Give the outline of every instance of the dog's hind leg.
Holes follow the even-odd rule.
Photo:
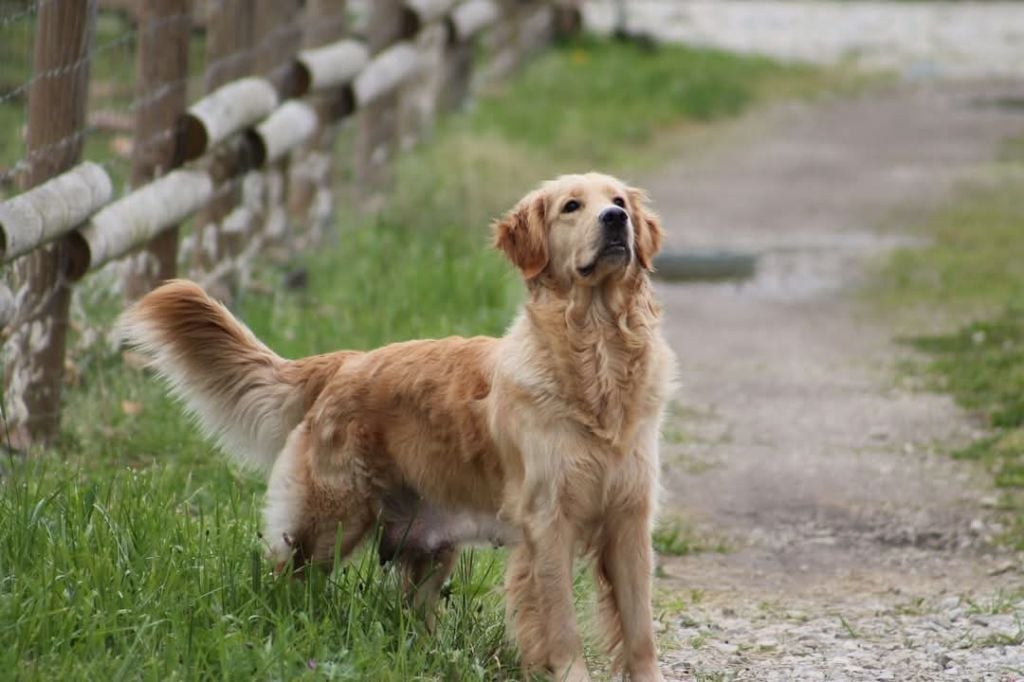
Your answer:
[[[458,550],[447,525],[449,515],[429,504],[408,487],[400,486],[382,496],[381,523],[382,527],[378,548],[381,563],[394,562],[401,574],[407,603],[424,618],[428,630],[433,631],[436,620],[434,611],[444,583],[453,569]]]
[[[402,574],[406,597],[411,607],[422,616],[428,630],[433,633],[436,623],[436,607],[444,584],[453,570],[458,554],[458,548],[449,546],[432,553],[409,552],[400,554],[397,559]]]

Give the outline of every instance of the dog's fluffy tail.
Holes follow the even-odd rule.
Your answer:
[[[197,419],[205,433],[244,465],[269,470],[292,430],[338,367],[342,353],[290,361],[278,356],[260,341],[222,305],[211,298],[197,284],[184,280],[173,280],[150,292],[122,315],[117,324],[117,333],[123,342],[146,356],[150,363],[167,382],[171,390]]]

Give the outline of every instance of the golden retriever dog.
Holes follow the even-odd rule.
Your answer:
[[[264,522],[272,560],[281,565],[329,564],[336,553],[345,557],[380,523],[382,557],[398,561],[413,604],[429,618],[460,545],[482,541],[510,545],[505,584],[508,617],[525,667],[565,680],[589,680],[573,606],[572,569],[578,554],[593,557],[608,647],[630,680],[659,680],[651,612],[652,524],[657,498],[659,425],[674,373],[674,358],[662,336],[648,271],[662,238],[658,218],[648,210],[644,193],[608,176],[592,173],[559,177],[532,192],[494,225],[494,243],[523,274],[529,298],[504,336],[408,341],[367,352],[342,351],[290,361],[279,357],[194,283],[173,280],[148,294],[124,315],[119,325],[126,341],[146,355],[210,436],[240,461],[270,470]]]

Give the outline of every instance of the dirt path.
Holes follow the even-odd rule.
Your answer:
[[[784,108],[740,124],[717,150],[696,161],[682,161],[645,181],[667,222],[670,249],[716,245],[764,252],[757,278],[748,284],[661,285],[669,337],[680,358],[682,390],[667,434],[664,506],[733,549],[665,560],[658,580],[666,640],[674,644],[664,661],[675,679],[813,680],[1024,680],[1024,648],[1006,644],[1024,629],[1024,579],[1017,559],[987,547],[985,540],[996,530],[987,475],[947,457],[948,448],[973,436],[972,423],[947,398],[902,387],[894,365],[905,351],[892,342],[892,332],[865,312],[852,295],[872,259],[906,239],[893,225],[942,201],[957,180],[993,158],[1003,137],[1024,130],[1024,115],[987,104],[1013,90],[1009,85],[935,85],[867,94],[855,100]]]

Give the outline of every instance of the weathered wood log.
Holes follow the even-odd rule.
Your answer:
[[[353,85],[356,106],[362,108],[395,91],[418,74],[421,66],[418,52],[415,47],[407,43],[399,43],[388,48],[376,56],[356,78]]]
[[[450,25],[450,35],[452,40],[460,42],[468,41],[475,35],[495,23],[501,17],[501,10],[498,4],[492,0],[471,0],[457,6],[451,14],[449,19]]]
[[[203,207],[213,195],[213,183],[208,173],[202,170],[183,169],[173,171],[108,205],[96,214],[78,233],[88,250],[87,260],[68,274],[74,280],[110,261],[125,255],[135,248],[147,242],[162,231],[179,223]]]
[[[281,159],[289,152],[310,140],[317,130],[318,120],[315,110],[309,105],[299,101],[291,100],[277,108],[271,115],[255,128],[253,132],[257,153],[256,162],[257,166],[271,164]]]
[[[106,171],[95,163],[85,162],[58,176],[22,194],[0,204],[0,260],[5,263],[69,232],[83,223],[112,198],[112,183]]]
[[[317,91],[339,87],[349,83],[369,64],[369,50],[364,43],[354,40],[343,40],[326,46],[302,51],[298,56],[298,63],[305,72],[309,82],[309,90]]]
[[[277,90],[264,78],[248,77],[228,83],[206,96],[190,107],[183,120],[184,158],[189,161],[203,155],[212,147],[238,132],[256,123],[271,113],[278,104]]]

